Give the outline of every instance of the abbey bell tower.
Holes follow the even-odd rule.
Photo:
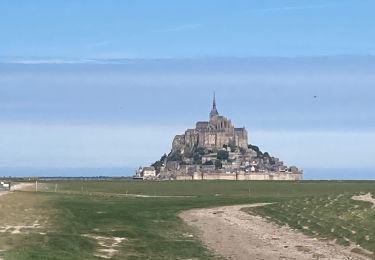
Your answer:
[[[212,109],[210,113],[209,115],[211,120],[214,116],[218,116],[219,114],[216,107],[216,101],[215,94],[214,92],[213,103]]]

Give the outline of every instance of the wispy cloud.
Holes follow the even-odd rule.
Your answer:
[[[303,5],[301,6],[285,6],[281,7],[265,8],[251,9],[247,10],[248,13],[267,12],[273,12],[290,11],[297,10],[316,9],[322,9],[327,7],[330,5]]]
[[[85,59],[75,59],[55,58],[26,58],[24,59],[20,59],[8,60],[7,63],[24,64],[81,64],[92,63],[96,63],[96,61],[95,60]]]
[[[165,28],[163,29],[157,30],[157,32],[174,32],[187,31],[196,29],[202,26],[201,24],[182,24],[177,26]]]
[[[130,59],[136,59],[132,56],[121,53],[106,53],[97,57],[87,58],[80,58],[76,57],[68,58],[43,57],[32,57],[16,58],[12,58],[0,59],[0,64],[58,64],[117,64],[126,62]]]

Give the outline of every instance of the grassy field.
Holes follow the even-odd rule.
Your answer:
[[[375,228],[374,214],[365,202],[350,202],[350,195],[362,192],[375,192],[375,182],[255,182],[215,181],[179,182],[105,181],[63,181],[38,184],[38,192],[31,186],[30,191],[16,192],[10,195],[0,197],[1,214],[0,219],[2,226],[0,244],[0,256],[5,259],[98,259],[95,255],[106,254],[114,259],[211,259],[216,257],[195,238],[193,231],[178,218],[178,213],[186,209],[258,202],[276,202],[256,213],[268,215],[280,223],[299,223],[301,227],[305,226],[304,221],[310,223],[307,218],[323,218],[315,224],[321,229],[331,231],[332,227],[336,228],[334,232],[328,232],[331,237],[344,238],[337,227],[344,226],[356,231],[356,236],[348,236],[347,232],[344,237],[351,240],[362,235],[369,235],[370,239],[361,242],[365,248],[372,250],[371,245]],[[134,197],[132,194],[156,196],[173,196],[171,197]],[[304,231],[315,235],[313,225]],[[281,218],[285,214],[295,215],[292,222],[289,217]],[[368,212],[362,216],[354,212]],[[355,228],[347,225],[357,223]],[[358,217],[362,221],[354,222]],[[111,250],[117,250],[111,256]],[[334,203],[326,207],[326,203]],[[290,210],[285,209],[289,204]]]

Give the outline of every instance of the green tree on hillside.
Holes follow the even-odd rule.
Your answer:
[[[160,173],[160,169],[164,162],[167,157],[167,156],[165,153],[159,160],[152,164],[152,165],[155,169],[157,174]]]
[[[220,160],[227,160],[229,157],[229,152],[224,150],[219,150],[221,151],[218,151],[217,155],[217,159]]]
[[[259,158],[263,157],[263,154],[260,150],[258,146],[253,145],[249,144],[248,147],[248,148],[253,150],[257,153],[257,157]]]
[[[217,170],[222,168],[222,162],[219,160],[215,160],[215,169]]]

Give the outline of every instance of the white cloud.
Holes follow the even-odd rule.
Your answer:
[[[22,59],[15,59],[7,62],[9,63],[22,64],[80,64],[97,63],[97,61],[88,59],[68,59],[62,58],[64,59],[56,58],[26,58]]]

